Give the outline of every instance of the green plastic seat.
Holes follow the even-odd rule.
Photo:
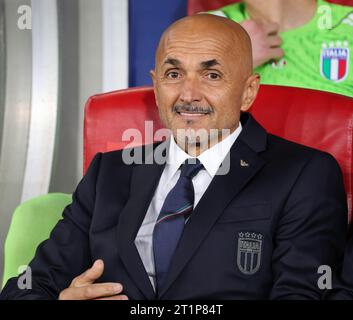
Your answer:
[[[10,278],[18,276],[19,266],[28,265],[34,256],[37,246],[43,241],[49,238],[50,232],[61,218],[64,208],[72,202],[72,198],[71,194],[55,193],[49,193],[49,194],[41,196],[28,200],[17,207],[13,215],[12,219],[6,239],[4,249],[4,270],[2,288]]]

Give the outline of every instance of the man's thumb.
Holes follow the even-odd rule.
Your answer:
[[[87,285],[92,283],[102,276],[104,269],[104,264],[103,260],[100,259],[95,261],[92,267],[79,276],[75,282],[75,286],[78,287]]]

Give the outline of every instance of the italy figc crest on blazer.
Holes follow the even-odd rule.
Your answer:
[[[239,232],[238,235],[237,260],[237,265],[239,269],[243,274],[250,275],[255,274],[259,270],[261,263],[262,252],[263,244],[263,235],[259,233],[253,232]]]

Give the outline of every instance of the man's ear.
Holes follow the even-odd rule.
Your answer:
[[[155,86],[156,78],[156,74],[155,70],[150,70],[150,75],[152,79],[153,83],[154,88]]]
[[[159,104],[158,103],[157,86],[156,75],[156,71],[154,70],[150,70],[150,74],[153,82],[153,88],[156,102],[157,108]]]
[[[242,101],[241,111],[245,112],[245,111],[249,110],[256,98],[260,85],[260,75],[258,74],[253,74],[248,78],[244,87],[244,91]]]

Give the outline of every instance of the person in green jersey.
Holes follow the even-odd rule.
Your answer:
[[[291,86],[314,89],[331,92],[353,97],[353,66],[351,53],[353,49],[353,7],[332,4],[322,0],[245,0],[240,3],[231,4],[210,13],[227,17],[241,24],[251,37],[253,48],[253,56],[255,71],[259,73],[264,84]]]

